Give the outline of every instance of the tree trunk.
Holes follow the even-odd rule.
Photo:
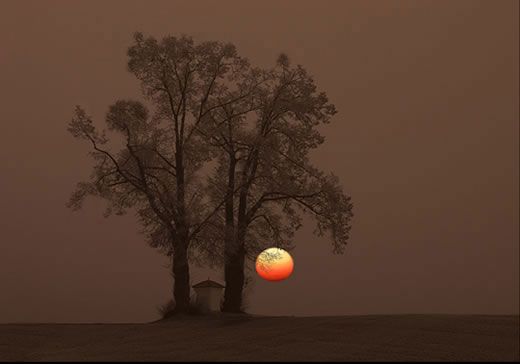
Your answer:
[[[225,259],[225,279],[226,285],[224,295],[224,301],[222,309],[223,312],[240,312],[241,308],[241,288],[243,284],[243,260],[241,263],[236,242],[234,212],[234,196],[235,182],[236,160],[234,153],[229,153],[228,177],[227,194],[225,204],[225,245],[224,249]]]
[[[243,312],[242,302],[242,298],[244,283],[244,266],[245,256],[243,246],[236,250],[236,244],[234,244],[234,254],[231,254],[226,257],[225,270],[225,278],[226,284],[222,311],[236,313]]]
[[[223,312],[243,312],[242,299],[245,277],[244,269],[245,257],[245,238],[247,226],[246,221],[247,190],[243,189],[240,194],[238,212],[236,233],[233,238],[226,242],[226,246],[228,243],[232,245],[226,247],[225,277],[226,283]]]
[[[173,266],[172,268],[174,281],[173,286],[173,292],[175,303],[175,313],[184,313],[188,311],[190,302],[190,281],[188,260],[187,253],[187,246],[186,242],[179,242],[174,250],[173,259]]]
[[[183,313],[188,311],[190,302],[190,287],[189,266],[187,253],[189,244],[189,229],[187,221],[185,206],[185,191],[184,168],[183,149],[178,139],[176,145],[176,172],[177,194],[176,192],[178,218],[175,226],[177,239],[174,248],[173,265],[174,287],[175,313]]]
[[[243,303],[243,293],[245,278],[245,241],[247,228],[249,223],[247,216],[247,198],[249,193],[249,189],[255,176],[258,165],[258,149],[255,149],[251,157],[247,162],[242,172],[241,186],[239,195],[236,231],[235,238],[232,245],[229,250],[226,250],[226,258],[225,273],[226,285],[223,312],[243,312],[242,301]]]

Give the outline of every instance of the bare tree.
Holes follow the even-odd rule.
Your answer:
[[[343,193],[337,177],[320,171],[309,163],[309,152],[325,140],[316,127],[328,123],[337,110],[329,103],[326,94],[317,92],[313,79],[301,66],[292,66],[285,55],[280,55],[275,68],[266,72],[253,69],[240,85],[256,85],[252,98],[243,103],[225,104],[209,113],[213,123],[206,124],[211,128],[206,134],[211,136],[212,144],[220,150],[218,157],[219,165],[210,180],[210,194],[216,202],[233,193],[233,199],[225,199],[225,207],[222,214],[213,219],[215,238],[220,237],[224,247],[226,287],[223,312],[240,312],[242,308],[242,294],[244,283],[245,257],[255,258],[260,249],[273,244],[282,247],[290,247],[291,238],[301,225],[302,211],[310,214],[316,222],[316,233],[320,235],[328,233],[333,243],[334,253],[342,253],[349,237],[352,206],[350,198]],[[232,92],[226,97],[233,99]],[[219,230],[225,233],[218,235]]]
[[[91,145],[95,164],[90,180],[79,184],[69,203],[72,208],[80,208],[85,197],[89,195],[99,196],[108,202],[107,213],[122,213],[134,207],[151,245],[172,257],[175,311],[184,312],[188,309],[190,297],[188,256],[212,263],[224,260],[226,283],[223,311],[236,312],[241,310],[246,256],[252,257],[269,242],[289,248],[292,236],[301,224],[301,212],[308,212],[316,219],[318,234],[330,233],[335,252],[342,252],[348,238],[352,206],[349,198],[343,194],[337,176],[325,174],[311,165],[308,158],[309,151],[324,141],[316,127],[329,121],[336,111],[324,93],[318,93],[313,80],[301,66],[292,66],[285,55],[280,56],[275,67],[270,70],[261,70],[250,66],[244,58],[239,57],[233,45],[216,42],[204,42],[196,45],[190,37],[166,37],[159,41],[136,32],[133,45],[128,50],[128,69],[141,82],[142,90],[152,109],[152,114],[141,102],[122,100],[111,106],[106,118],[108,129],[122,138],[122,148],[113,153],[108,133],[96,129],[90,117],[79,106],[68,128],[75,138],[87,140]],[[217,165],[215,173],[209,179],[202,178],[201,169],[213,161]]]
[[[211,151],[197,130],[203,125],[212,111],[246,98],[248,94],[236,94],[236,99],[222,98],[233,85],[235,73],[248,66],[247,61],[238,56],[234,45],[217,42],[204,42],[197,44],[189,37],[165,37],[160,42],[152,37],[145,38],[140,32],[134,35],[134,43],[128,50],[128,69],[140,81],[144,95],[153,107],[152,116],[143,104],[135,101],[118,101],[110,109],[106,118],[107,128],[123,137],[123,148],[116,152],[110,151],[107,134],[96,129],[90,117],[79,107],[68,128],[74,137],[90,141],[95,166],[89,182],[80,182],[68,205],[79,209],[84,198],[89,195],[100,196],[109,202],[107,213],[122,213],[130,208],[136,208],[145,232],[149,235],[151,245],[172,256],[172,268],[174,279],[174,296],[177,312],[184,312],[188,309],[190,288],[189,279],[188,250],[191,242],[195,240],[223,203],[209,203],[202,193],[199,172],[203,165],[211,159]]]

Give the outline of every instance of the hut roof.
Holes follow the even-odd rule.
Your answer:
[[[194,288],[224,288],[226,287],[217,282],[213,281],[208,278],[207,280],[203,281],[200,282],[192,286]]]

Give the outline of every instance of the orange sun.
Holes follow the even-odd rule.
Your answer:
[[[286,279],[293,273],[294,263],[292,258],[288,252],[282,249],[276,248],[268,248],[258,255],[256,262],[256,270],[259,276],[269,281],[280,281]]]

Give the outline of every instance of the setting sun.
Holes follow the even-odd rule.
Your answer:
[[[289,277],[293,273],[294,263],[292,257],[287,251],[277,248],[268,248],[258,255],[256,262],[256,270],[260,277],[269,281],[280,281]]]

